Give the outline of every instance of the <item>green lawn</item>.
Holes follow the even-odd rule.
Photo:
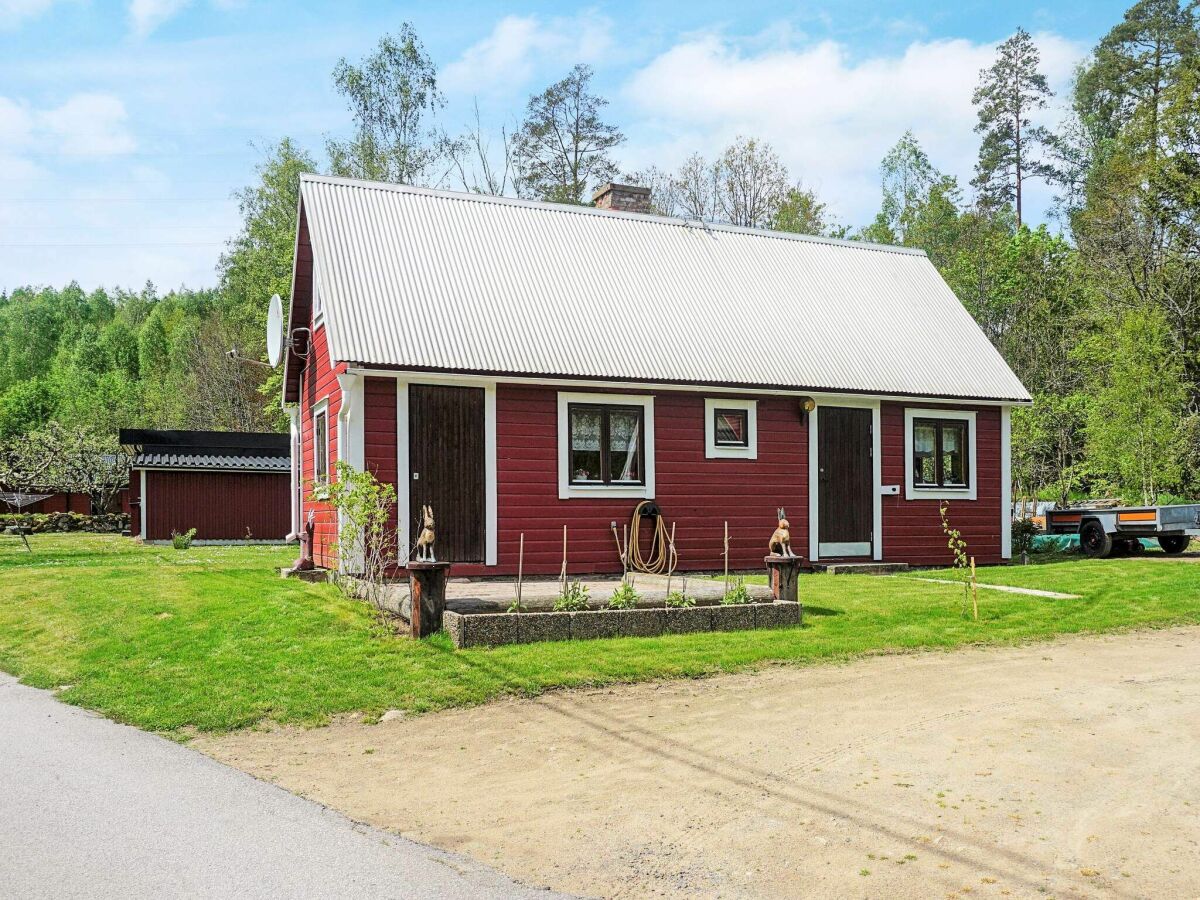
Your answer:
[[[37,535],[30,555],[16,538],[0,537],[0,667],[30,684],[59,689],[62,699],[150,730],[231,730],[265,720],[319,724],[333,714],[359,710],[374,716],[390,708],[420,711],[477,703],[508,693],[534,693],[555,687],[706,674],[777,662],[809,663],[859,654],[980,642],[1007,643],[1065,633],[1200,622],[1200,565],[1139,559],[1092,561],[1077,559],[1036,566],[980,570],[982,580],[1082,594],[1079,600],[1052,600],[983,591],[980,623],[959,618],[960,588],[902,578],[807,575],[800,581],[808,614],[803,629],[517,646],[456,652],[442,636],[419,642],[396,638],[365,605],[342,598],[332,586],[279,579],[276,569],[295,555],[291,548],[143,547],[125,538],[82,535]]]

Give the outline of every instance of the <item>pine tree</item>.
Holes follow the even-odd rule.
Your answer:
[[[1040,56],[1031,36],[1020,27],[1015,34],[999,46],[995,63],[980,73],[980,82],[972,98],[979,114],[975,131],[983,135],[974,183],[984,206],[994,208],[1010,203],[1015,205],[1017,227],[1022,223],[1023,184],[1028,178],[1053,176],[1054,168],[1041,157],[1053,140],[1048,130],[1031,122],[1033,111],[1044,108],[1053,94],[1039,68]]]

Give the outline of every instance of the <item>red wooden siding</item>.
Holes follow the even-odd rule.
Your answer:
[[[681,570],[717,570],[721,567],[722,524],[730,522],[731,564],[735,569],[760,569],[778,505],[787,508],[796,552],[808,556],[808,434],[796,398],[758,397],[758,460],[705,459],[704,392],[655,391],[655,497],[669,522],[675,522]],[[558,499],[557,388],[504,384],[497,386],[498,566],[458,565],[457,575],[515,574],[520,534],[525,533],[525,570],[528,574],[557,575],[561,561],[562,526],[569,525],[569,570],[574,574],[618,571],[619,563],[609,522],[628,523],[637,500],[592,498],[563,500]],[[980,564],[1000,561],[999,408],[979,406],[976,410],[977,501],[951,501],[951,516]],[[906,501],[902,495],[882,497],[884,560],[943,566],[949,562],[938,514],[938,500]],[[376,376],[364,380],[365,465],[381,481],[398,487],[397,456],[396,381]],[[312,405],[327,396],[330,410],[330,461],[336,460],[336,416],[340,397],[335,370],[329,367],[323,328],[317,332],[302,391],[303,478],[312,479]],[[882,483],[904,485],[904,403],[883,402],[881,409]],[[316,558],[320,565],[336,566],[334,516],[327,506],[306,499],[304,512],[317,511]]]
[[[365,407],[364,421],[365,445],[364,462],[366,467],[380,482],[397,488],[397,469],[398,463],[397,440],[397,381],[390,378],[365,378],[363,392]],[[393,534],[398,527],[397,513],[394,508],[388,526]]]
[[[285,537],[289,529],[288,477],[286,473],[146,471],[146,539],[151,540],[170,540],[172,530],[182,533],[196,527],[196,540],[279,540]]]
[[[901,495],[882,497],[884,560],[921,565],[950,565],[953,561],[941,525],[938,500],[905,500],[903,495],[908,462],[905,458],[904,411],[907,405],[931,408],[929,404],[906,404],[885,401],[881,407],[882,444],[881,483],[900,485]],[[995,407],[976,407],[976,469],[972,476],[976,481],[976,501],[949,500],[949,520],[961,533],[978,564],[1001,562],[1000,409]],[[944,407],[959,410],[965,407]]]
[[[321,325],[314,331],[311,349],[302,378],[302,393],[301,416],[303,469],[302,473],[305,501],[302,522],[306,522],[310,511],[314,513],[314,557],[318,565],[336,567],[336,546],[337,534],[336,513],[330,504],[313,501],[310,496],[311,485],[315,476],[314,431],[313,410],[321,401],[328,400],[328,470],[332,478],[338,456],[338,433],[337,418],[341,403],[341,394],[336,375],[346,370],[344,365],[330,366],[325,326]]]
[[[330,358],[326,328],[315,324],[315,313],[312,308],[313,262],[306,217],[301,213],[293,299],[295,305],[293,327],[308,327],[312,329],[312,337],[306,359],[291,358],[289,378],[296,378],[299,383],[301,465],[300,470],[302,500],[300,525],[302,529],[312,513],[314,526],[313,555],[318,566],[336,567],[336,513],[329,504],[312,501],[310,494],[314,475],[313,410],[323,399],[328,401],[327,433],[328,437],[328,471],[332,476],[338,456],[337,416],[342,401],[336,375],[346,372],[345,364],[333,364]]]
[[[22,511],[26,513],[51,513],[70,512],[86,515],[91,513],[91,500],[87,494],[79,492],[58,492],[34,504],[25,506]],[[129,513],[129,493],[126,489],[122,489],[114,500],[110,511]],[[0,505],[0,511],[13,511],[4,506]]]
[[[83,514],[89,514],[91,510],[91,501],[87,494],[75,492],[58,492],[36,503],[25,507],[23,511],[29,513],[52,513],[69,512]]]
[[[796,399],[764,398],[758,402],[758,460],[705,459],[704,393],[655,391],[655,495],[667,521],[676,523],[676,541],[682,569],[719,569],[722,564],[723,521],[729,520],[732,565],[739,569],[760,567],[779,505],[788,508],[796,547],[802,546],[807,536],[807,432]],[[561,568],[562,525],[569,525],[569,560],[571,573],[610,572],[620,569],[610,522],[628,524],[637,499],[558,499],[557,389],[499,384],[497,390],[497,450],[499,523],[498,566],[480,571],[507,573],[516,569],[520,533],[525,532],[525,569],[531,574],[555,574]],[[649,536],[645,535],[643,549],[649,551]]]

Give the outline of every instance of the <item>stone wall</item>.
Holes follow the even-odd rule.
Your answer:
[[[0,529],[21,528],[30,533],[70,532],[79,531],[98,533],[119,533],[129,527],[129,515],[114,513],[90,515],[68,512],[55,512],[53,513],[26,513],[0,514]]]
[[[578,640],[615,637],[650,637],[671,634],[777,628],[800,625],[802,620],[802,607],[796,603],[754,603],[750,604],[626,610],[597,610],[582,612],[502,613],[468,614],[446,611],[443,617],[443,627],[457,648],[551,641]]]

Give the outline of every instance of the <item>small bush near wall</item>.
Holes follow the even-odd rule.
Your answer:
[[[118,533],[129,527],[129,515],[115,513],[95,515],[61,512],[48,513],[20,514],[0,514],[0,529],[16,526],[28,529],[32,533],[73,532],[79,531],[97,533]]]

